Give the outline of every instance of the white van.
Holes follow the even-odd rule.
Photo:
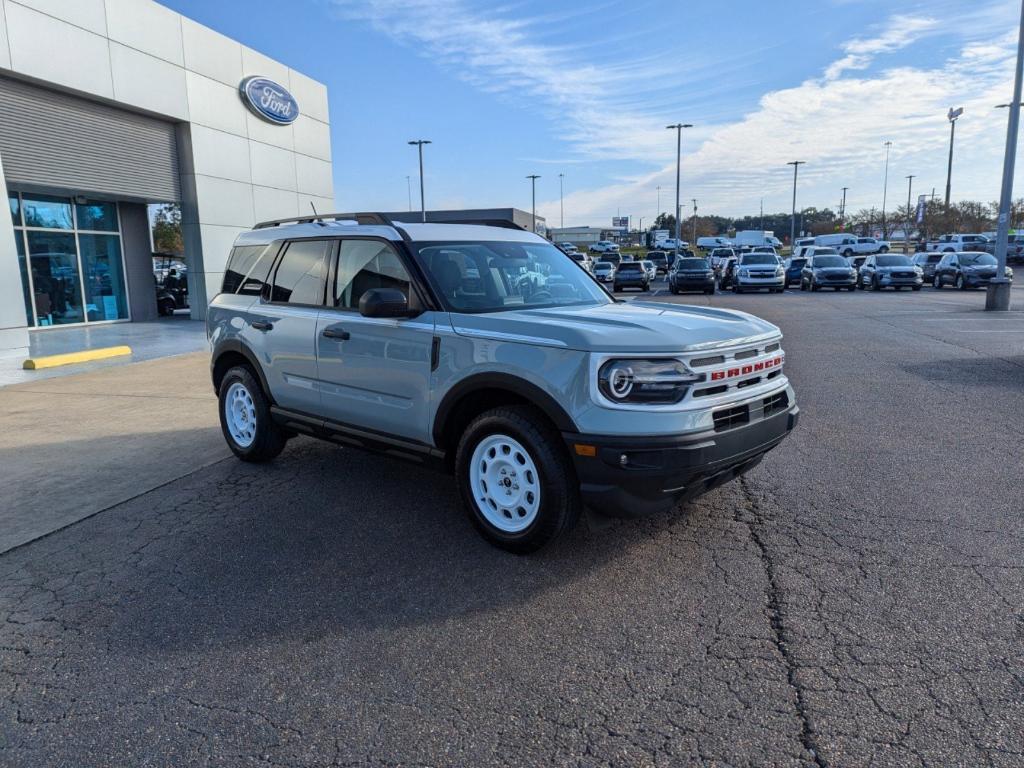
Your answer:
[[[696,242],[697,247],[703,250],[709,250],[719,248],[729,247],[730,243],[727,238],[718,236],[714,237],[699,237]]]

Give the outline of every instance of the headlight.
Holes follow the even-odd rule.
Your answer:
[[[915,272],[919,275],[923,274],[923,269],[919,266],[915,266],[914,268]]]
[[[694,373],[679,361],[673,359],[659,360],[627,359],[607,361],[601,368],[598,377],[599,391],[609,400],[616,403],[652,404],[669,404],[679,402],[685,395],[689,385],[703,378]]]
[[[781,266],[776,268],[776,276],[782,276],[785,274],[785,270]]]
[[[739,273],[740,277],[748,277],[749,275],[749,270],[745,269],[741,269]]]

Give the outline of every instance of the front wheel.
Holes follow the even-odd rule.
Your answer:
[[[937,290],[942,288],[943,286],[940,276],[937,273],[933,278],[933,288]]]
[[[581,510],[578,481],[559,434],[537,410],[530,406],[508,406],[487,411],[476,418],[465,431],[459,443],[455,463],[457,484],[468,516],[483,536],[495,546],[519,554],[534,552],[576,524]]]
[[[236,456],[244,461],[258,463],[271,460],[281,453],[287,441],[287,435],[271,418],[269,401],[255,376],[248,367],[239,366],[229,370],[222,380],[219,390],[219,412],[222,432],[229,447]]]
[[[962,275],[957,275],[955,283],[956,288],[960,290],[966,290],[966,284]]]
[[[871,284],[871,291],[881,291],[881,285],[877,277],[872,277]]]
[[[879,253],[884,254],[889,252],[889,248],[884,246],[879,249]]]

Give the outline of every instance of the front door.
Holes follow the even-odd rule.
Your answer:
[[[428,423],[431,373],[431,351],[437,313],[429,311],[408,319],[366,318],[359,313],[359,300],[366,291],[376,288],[395,288],[404,292],[413,307],[418,303],[407,267],[390,242],[374,239],[346,239],[341,241],[325,310],[319,316],[316,341],[323,416],[331,421],[426,443],[430,442]]]

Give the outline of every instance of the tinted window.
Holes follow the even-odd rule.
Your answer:
[[[259,295],[268,275],[276,250],[268,246],[262,245],[255,246],[242,246],[233,248],[226,268],[222,288],[222,293],[236,293],[242,295]]]
[[[32,227],[66,229],[72,229],[72,217],[71,204],[69,199],[39,195],[31,196],[23,196],[23,209],[25,226]]]
[[[118,231],[118,221],[116,204],[108,202],[90,201],[84,204],[75,204],[78,226],[79,230]]]
[[[360,298],[369,290],[380,288],[390,288],[400,290],[409,300],[410,294],[410,279],[407,270],[391,247],[383,242],[371,240],[346,240],[341,243],[333,294],[335,308],[358,309]]]
[[[798,268],[802,268],[807,262],[807,258],[795,258],[791,260],[791,267]]]
[[[831,255],[836,255],[838,252],[833,248],[817,248],[814,252],[814,256]]]
[[[271,301],[282,303],[320,305],[323,299],[325,264],[325,255],[330,241],[297,241],[289,244],[276,270],[271,295]]]
[[[876,264],[879,266],[891,267],[906,266],[912,266],[911,260],[907,257],[902,255],[880,255],[876,257]]]
[[[742,256],[741,261],[742,265],[778,265],[778,260],[774,255],[763,253],[752,253]]]
[[[685,258],[679,260],[676,265],[677,269],[682,270],[706,270],[710,268],[706,260],[697,258]]]
[[[837,255],[816,255],[813,259],[813,266],[819,268],[831,268],[848,267],[846,260]]]
[[[595,266],[596,269],[608,269],[612,267],[611,263],[606,261],[597,262]]]
[[[965,253],[959,255],[959,260],[961,265],[982,266],[980,265],[992,266],[997,265],[997,261],[993,255],[981,253]]]
[[[642,271],[642,265],[637,262],[627,262],[622,263],[619,268],[619,272]]]

